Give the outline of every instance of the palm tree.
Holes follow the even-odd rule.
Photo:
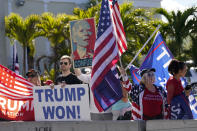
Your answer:
[[[196,23],[196,19],[195,21],[192,17],[194,17],[195,13],[197,8],[193,7],[192,8],[188,8],[188,9],[182,12],[179,9],[176,13],[173,11],[168,13],[165,9],[162,8],[156,9],[155,13],[163,15],[167,20],[168,22],[165,28],[166,29],[167,37],[168,38],[167,41],[169,45],[169,47],[174,55],[174,56],[178,56],[178,58],[181,58],[181,52],[182,54],[184,50],[183,46],[184,42],[184,39],[188,37],[190,33],[195,27],[193,27],[194,23]]]
[[[101,3],[102,0],[89,0],[87,4],[86,5],[86,9],[90,8],[99,4],[97,3]]]
[[[128,64],[132,58],[136,53],[142,46],[152,33],[155,29],[158,24],[162,24],[160,21],[156,20],[153,19],[153,13],[151,13],[151,11],[144,9],[134,9],[132,3],[125,3],[121,5],[120,6],[120,10],[121,16],[123,23],[124,28],[126,35],[127,42],[128,46],[128,51],[125,53],[124,54],[122,58],[123,64]],[[98,23],[100,13],[100,9],[101,5],[100,5],[99,1],[95,3],[99,3],[99,4],[89,7],[91,8],[85,9],[75,8],[73,12],[79,19],[94,17],[95,17],[96,23]],[[151,45],[148,45],[142,53],[143,54],[147,53],[148,50]],[[94,4],[96,0],[92,0],[92,1]]]
[[[191,57],[189,58],[193,60],[193,65],[191,65],[196,67],[197,65],[197,55],[196,57],[197,51],[197,33],[193,34],[190,34],[191,42],[192,44],[189,45],[191,46],[187,51],[186,49],[186,53]]]
[[[160,21],[153,19],[153,14],[151,10],[143,9],[140,8],[136,9],[133,7],[132,3],[125,3],[121,5],[120,6],[120,11],[126,36],[128,49],[124,54],[122,58],[123,62],[123,63],[128,64],[135,55],[137,52],[143,45],[150,36],[157,26],[157,25],[162,24]],[[148,44],[145,48],[140,54],[136,62],[135,61],[135,65],[137,65],[139,64],[138,60],[142,57],[141,56],[147,53],[151,45],[152,44]],[[149,42],[152,43],[152,42],[153,41]]]
[[[96,22],[97,24],[99,19],[100,13],[101,4],[96,4],[98,5],[95,5],[87,9],[75,8],[74,7],[73,14],[79,19],[90,18],[95,17]]]
[[[64,53],[69,53],[70,51],[69,42],[70,44],[70,42],[69,21],[77,19],[76,18],[76,17],[71,15],[63,14],[59,14],[56,16],[55,16],[51,13],[43,13],[41,16],[41,21],[37,26],[39,30],[40,31],[42,36],[48,38],[48,39],[51,43],[51,46],[53,50],[53,56],[45,56],[51,59],[50,60],[54,63],[55,77],[57,76],[57,72],[56,71],[58,68],[58,63],[57,63],[59,59],[60,58],[62,53],[58,53],[58,52],[61,48],[61,43],[66,42],[68,46],[67,48],[67,52]]]
[[[25,75],[26,71],[26,51],[27,47],[30,47],[30,51],[32,55],[33,56],[35,49],[35,47],[33,43],[33,40],[40,35],[36,27],[36,25],[40,20],[40,19],[39,15],[37,15],[33,14],[29,16],[24,19],[19,15],[14,13],[12,13],[8,16],[5,16],[5,31],[7,36],[12,40],[16,40],[22,45],[23,49],[23,75]],[[30,63],[33,64],[33,62]]]

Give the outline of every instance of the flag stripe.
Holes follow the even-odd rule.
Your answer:
[[[7,95],[18,98],[28,98],[32,97],[32,95],[28,96],[20,95],[11,93],[9,90],[9,92],[5,90],[4,91],[0,85],[1,89],[0,92]]]
[[[97,46],[102,46],[99,44],[104,43],[103,41],[110,36],[111,33],[112,35],[113,28],[111,24],[110,27],[106,30],[104,34],[102,35],[96,40],[94,50],[97,51],[95,50],[99,47]],[[95,53],[94,51],[94,56],[95,54]]]
[[[26,88],[25,87],[27,86],[18,82],[15,82],[15,84],[14,88],[25,92],[31,92],[34,91]]]
[[[10,90],[6,89],[3,85],[0,85],[1,89],[1,91],[14,95],[18,95],[29,96],[34,95],[31,93],[20,93],[14,90]]]
[[[115,9],[116,10],[112,10],[115,12],[116,16],[117,20],[118,18],[119,23],[118,23],[121,27],[122,32],[123,30],[124,36],[125,34],[123,26],[123,23],[121,19],[119,18],[121,18],[120,14],[120,10],[118,4],[117,3],[113,6],[111,7]],[[126,39],[125,38],[125,40],[126,40]]]
[[[111,61],[118,55],[116,53],[118,52],[115,50],[109,50],[109,53],[108,54],[104,54],[102,58],[101,57],[101,61],[98,62],[98,65],[100,66],[95,65],[93,69],[94,69],[93,72],[92,82],[95,82],[97,78],[101,77],[99,75],[105,72],[102,71],[105,70],[106,67],[109,67],[107,65],[111,63]],[[112,65],[106,70],[109,71],[110,70],[113,65]],[[113,48],[115,46],[115,42],[113,45],[114,45]],[[107,56],[108,59],[106,59]],[[103,79],[102,77],[101,79]],[[114,52],[111,52],[112,51]]]
[[[20,98],[28,98],[33,96],[32,91],[33,93],[32,84],[25,79],[5,67],[1,65],[0,64],[0,68],[1,80],[0,78],[1,85],[0,83],[1,94],[3,94],[3,92],[6,96],[10,96],[9,95],[13,97]]]
[[[24,98],[12,96],[10,95],[6,95],[5,93],[1,93],[1,90],[0,92],[0,96],[1,96],[5,97],[9,99],[20,100],[28,100],[33,98],[33,96],[29,97],[24,97]]]
[[[1,84],[0,83],[0,87],[3,87],[0,89],[4,90],[8,91],[12,93],[15,93],[21,95],[32,95],[32,92],[23,92],[20,90],[19,90],[8,88],[5,86]],[[4,89],[2,89],[2,88],[3,88]]]
[[[117,16],[118,14],[115,10],[113,16],[113,17],[116,29],[118,37],[118,41],[121,41],[121,43],[120,47],[125,51],[126,48],[127,50],[127,47],[125,43],[126,43],[125,32],[124,33],[124,28],[122,24],[122,22],[119,18],[118,20],[119,17]],[[116,9],[118,9],[116,7],[118,6],[113,7]]]
[[[33,84],[27,81],[26,79],[16,76],[15,78],[17,82],[18,82],[28,87],[25,87],[29,89],[29,90],[33,90],[32,89]]]
[[[119,50],[119,54],[120,56],[126,51],[127,47],[126,36],[124,30],[123,24],[121,18],[119,7],[117,2],[116,0],[114,5],[113,2],[113,0],[109,0],[111,12],[112,20],[115,31],[117,42]]]
[[[98,47],[95,51],[94,58],[93,57],[94,60],[92,64],[92,66],[95,66],[98,62],[103,56],[103,54],[105,54],[108,50],[109,52],[109,47],[110,49],[113,45],[115,40],[115,38],[111,36],[113,36],[112,32],[109,36],[110,37],[108,37],[103,41],[104,42],[100,44],[102,45]],[[103,45],[105,45],[105,42],[110,43],[106,46]]]
[[[112,39],[110,40],[111,42],[109,43],[113,43],[107,47],[106,45],[105,48],[103,48],[102,52],[101,50],[98,56],[97,57],[96,59],[95,57],[95,62],[96,64],[93,63],[94,67],[93,73],[92,71],[93,75],[95,72],[94,71],[96,71],[106,59],[107,58],[111,55],[116,45],[115,40],[116,39]]]
[[[132,116],[134,120],[141,119],[140,107],[134,102],[132,102]]]
[[[95,85],[91,84],[94,83],[94,82],[96,83],[100,83],[103,78],[107,72],[111,69],[111,67],[115,66],[113,65],[118,61],[115,61],[114,63],[110,62],[114,60],[114,59],[118,59],[119,58],[117,52],[118,51],[113,50],[113,53],[108,57],[109,58],[105,60],[102,64],[96,71],[94,74],[94,77],[93,75],[91,83],[90,85],[93,86],[93,89]],[[116,57],[115,55],[116,53]]]

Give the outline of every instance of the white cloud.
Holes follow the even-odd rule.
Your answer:
[[[184,10],[190,7],[195,6],[197,5],[197,0],[162,0],[161,3],[161,7],[166,9],[167,11],[171,11]]]
[[[176,1],[174,0],[162,0],[161,5],[161,7],[166,9],[167,11],[171,11],[184,10],[185,8],[185,7]]]

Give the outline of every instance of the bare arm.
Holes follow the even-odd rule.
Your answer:
[[[121,67],[118,68],[123,78],[123,80],[122,84],[125,89],[125,90],[129,92],[131,90],[132,86],[132,85],[129,80],[127,75],[125,69],[124,69]]]
[[[174,91],[174,86],[171,84],[170,84],[167,89],[167,103],[170,104],[173,97]]]
[[[74,68],[74,71],[76,75],[77,76],[81,75],[81,70],[78,68]]]

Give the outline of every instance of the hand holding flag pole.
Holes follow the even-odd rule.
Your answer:
[[[152,34],[144,44],[143,46],[137,53],[132,60],[128,65],[125,70],[130,69],[130,68],[132,64],[139,54],[144,48],[152,38],[157,31],[158,31],[161,26],[162,25],[158,25],[154,32]]]

